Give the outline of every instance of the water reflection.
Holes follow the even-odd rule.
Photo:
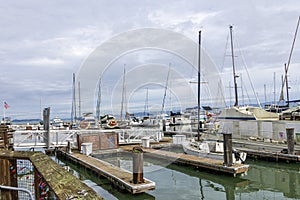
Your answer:
[[[175,165],[170,165],[169,163],[148,158],[146,158],[144,165],[144,176],[156,183],[156,190],[147,192],[152,195],[157,199],[235,199],[235,192],[240,188],[245,188],[249,184],[248,180],[241,179],[240,177],[234,177],[216,175],[201,171],[198,170],[192,167]],[[117,157],[111,156],[112,157],[100,158],[127,170],[132,171],[132,162],[130,156],[121,156]]]
[[[144,177],[156,182],[156,189],[143,194],[133,195],[125,192],[121,192],[114,187],[105,179],[100,178],[89,172],[67,163],[71,168],[76,170],[75,174],[88,185],[90,186],[106,199],[135,199],[137,200],[144,199],[228,199],[227,200],[242,199],[300,199],[300,166],[297,164],[275,163],[271,163],[260,161],[247,160],[247,164],[251,166],[247,174],[242,176],[233,177],[208,173],[194,167],[177,165],[166,163],[160,160],[151,159],[146,157],[144,160]],[[100,158],[104,160],[127,170],[132,171],[132,160],[129,154],[116,156],[111,155]]]
[[[276,163],[261,161],[252,161],[250,160],[246,163],[251,165],[250,169],[246,176],[241,177],[250,181],[249,187],[245,192],[253,190],[257,190],[256,194],[263,191],[267,191],[275,193],[279,193],[277,198],[282,197],[296,199],[300,199],[300,184],[299,186],[300,178],[300,168],[299,164],[287,163]],[[271,198],[272,194],[269,195]]]
[[[300,199],[300,187],[299,183],[300,179],[300,166],[297,164],[275,163],[270,163],[262,161],[255,161],[249,160],[247,164],[250,164],[250,169],[247,174],[236,177],[232,177],[224,175],[219,175],[208,173],[192,167],[175,165],[170,165],[161,161],[147,158],[145,161],[144,171],[146,177],[156,182],[156,190],[147,192],[158,199],[225,199],[229,200],[236,199]],[[105,160],[130,171],[132,170],[132,162],[130,156],[106,157]]]

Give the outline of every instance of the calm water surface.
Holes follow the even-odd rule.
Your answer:
[[[156,182],[156,189],[143,194],[133,195],[119,191],[115,188],[105,179],[101,179],[97,178],[90,173],[68,163],[64,163],[71,167],[74,174],[95,190],[106,199],[173,199],[187,199],[191,200],[196,199],[210,199],[214,200],[219,199],[293,199],[300,199],[300,164],[274,163],[262,161],[247,160],[247,164],[251,166],[247,174],[236,177],[208,173],[192,167],[175,165],[157,160],[145,158],[144,159],[144,177]],[[112,156],[101,157],[101,159],[127,170],[132,171],[132,160],[130,155]]]

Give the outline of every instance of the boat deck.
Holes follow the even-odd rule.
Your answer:
[[[191,155],[189,155],[181,153],[176,153],[168,151],[158,150],[147,148],[143,148],[144,153],[145,151],[145,156],[161,159],[169,161],[173,163],[177,163],[189,165],[209,170],[210,171],[229,174],[234,176],[238,174],[242,174],[248,171],[249,167],[249,165],[241,164],[236,164],[232,166],[224,166],[222,160],[217,160],[208,158],[204,158]],[[121,148],[127,151],[131,151],[133,147],[134,146],[128,145],[126,146],[121,146]]]
[[[75,153],[69,154],[63,151],[59,151],[58,154],[59,154],[74,162],[79,164],[101,176],[105,177],[106,178],[119,187],[119,188],[124,189],[132,193],[132,194],[141,193],[146,191],[155,189],[155,183],[145,178],[144,179],[144,183],[136,184],[133,183],[133,174],[130,172],[126,170],[120,168],[116,166],[101,160],[88,156],[79,153]]]

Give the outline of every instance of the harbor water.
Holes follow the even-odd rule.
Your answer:
[[[106,179],[98,178],[87,171],[64,161],[56,161],[62,164],[70,166],[70,171],[106,199],[135,199],[139,200],[144,199],[204,199],[206,200],[225,199],[229,200],[234,199],[300,199],[300,168],[299,164],[294,163],[275,163],[248,159],[247,162],[251,167],[247,173],[236,177],[218,174],[212,174],[199,169],[187,166],[181,166],[153,159],[144,158],[144,177],[156,182],[156,189],[142,194],[133,195],[125,192],[120,191],[109,183]],[[130,155],[126,154],[118,154],[117,156],[113,155],[99,156],[95,156],[101,159],[127,170],[132,171],[132,159]]]

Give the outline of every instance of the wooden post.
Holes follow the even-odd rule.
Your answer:
[[[44,108],[43,113],[44,130],[45,132],[46,130],[45,134],[45,137],[47,141],[47,148],[50,148],[51,143],[50,138],[50,107],[46,108]]]
[[[36,199],[40,199],[40,188],[39,190],[40,177],[39,173],[36,169],[35,167],[34,170],[34,183],[35,195]]]
[[[166,123],[165,119],[162,120],[163,128],[163,132],[167,131],[166,130]]]
[[[4,124],[3,124],[1,125],[0,126],[0,138],[2,141],[3,147],[1,148],[5,148],[3,149],[8,150],[9,143],[8,140],[8,126]]]
[[[12,162],[12,164],[9,160],[5,159],[0,159],[0,170],[1,174],[0,179],[0,185],[7,186],[17,187],[17,175],[16,162]],[[18,199],[18,193],[17,191],[7,190],[1,190],[0,195],[1,193],[0,199],[11,200]]]
[[[223,133],[223,137],[224,141],[223,139],[224,147],[224,165],[227,166],[231,166],[233,165],[232,150],[232,134],[230,133]]]
[[[294,138],[294,128],[287,128],[286,130],[287,138],[288,150],[288,154],[294,155],[294,141],[295,143]]]
[[[8,150],[9,143],[8,140],[8,133],[6,130],[4,133],[4,149],[7,150]]]
[[[18,187],[18,183],[17,168],[17,160],[15,159],[11,160],[10,161],[10,182],[12,187]],[[12,198],[14,199],[18,199],[18,191],[11,191]],[[14,169],[16,170],[13,170]]]
[[[68,140],[67,147],[67,152],[70,154],[72,154],[72,144],[70,140]]]
[[[133,147],[133,183],[135,184],[139,184],[144,182],[143,175],[143,151],[141,147],[137,146],[135,147]]]

